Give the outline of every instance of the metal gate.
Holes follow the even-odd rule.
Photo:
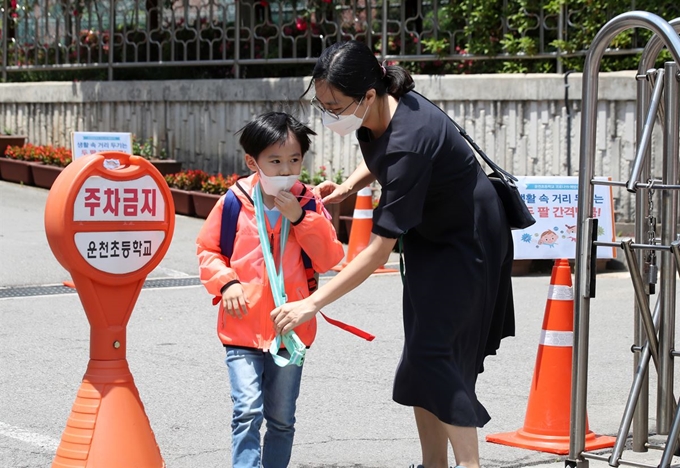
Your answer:
[[[607,23],[594,39],[586,59],[583,76],[579,184],[577,253],[575,276],[574,345],[573,350],[570,451],[564,466],[587,467],[589,459],[606,461],[611,466],[627,465],[669,468],[680,434],[680,415],[676,398],[673,394],[674,360],[680,353],[675,348],[676,292],[676,273],[680,271],[680,238],[678,234],[678,202],[680,154],[680,36],[680,18],[668,22],[653,13],[634,11],[617,16]],[[590,305],[596,291],[596,250],[598,246],[622,247],[628,265],[635,297],[635,342],[633,346],[635,375],[612,452],[608,457],[584,452],[586,429],[586,408]],[[594,180],[596,112],[599,66],[605,50],[614,37],[627,29],[645,27],[655,33],[643,51],[637,75],[637,141],[636,154],[629,180],[625,181]],[[635,240],[619,243],[597,242],[597,219],[592,217],[594,187],[598,184],[624,187],[636,196]],[[648,383],[650,359],[658,375],[656,417],[658,434],[667,436],[658,466],[628,461],[622,456],[626,440],[633,425],[633,451],[648,450]],[[656,122],[663,127],[663,174],[652,174],[650,168],[651,157],[649,147],[652,129]],[[665,63],[663,68],[653,69],[654,64],[664,46],[669,50],[674,61]]]

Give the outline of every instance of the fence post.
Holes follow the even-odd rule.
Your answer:
[[[234,78],[238,79],[240,76],[239,64],[240,56],[240,30],[241,14],[240,16],[241,8],[241,2],[235,2],[235,18],[234,23],[235,29],[234,60],[234,64],[233,68],[234,74]]]
[[[3,0],[3,13],[2,36],[2,81],[5,82],[7,81],[7,48],[8,28],[8,0]]]
[[[115,31],[115,6],[116,0],[110,0],[109,17],[109,43],[108,66],[108,81],[113,81],[113,65],[114,57],[115,41],[114,37]]]

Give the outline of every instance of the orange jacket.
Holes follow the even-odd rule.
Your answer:
[[[275,307],[258,235],[254,206],[238,188],[232,187],[242,206],[239,215],[232,256],[227,258],[221,254],[220,243],[222,212],[224,196],[218,201],[206,220],[197,238],[197,250],[200,278],[210,295],[221,296],[221,287],[233,280],[239,280],[249,301],[248,312],[242,319],[234,318],[223,312],[221,301],[218,318],[218,335],[223,344],[268,350],[275,335],[270,313]],[[323,208],[322,202],[317,198],[316,212],[307,211],[302,221],[291,229],[284,251],[283,264],[285,279],[285,288],[289,303],[309,296],[307,279],[302,261],[301,250],[305,251],[310,258],[315,271],[325,272],[340,262],[345,254],[330,221],[322,214]],[[313,319],[297,327],[295,331],[306,346],[311,345],[316,335],[316,320]],[[281,216],[273,228],[267,223],[268,236],[274,249],[274,259],[280,258],[280,244]],[[255,175],[237,181],[250,195],[259,176]],[[296,183],[290,191],[298,197],[303,188],[303,183]],[[307,188],[306,196],[313,196],[311,190]],[[301,206],[308,200],[302,199]]]

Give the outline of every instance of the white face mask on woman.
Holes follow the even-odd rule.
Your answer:
[[[260,185],[265,193],[272,196],[276,196],[281,191],[289,191],[300,177],[298,175],[278,176],[266,176],[258,165]]]
[[[359,129],[362,125],[364,119],[368,110],[368,105],[363,115],[361,118],[355,115],[356,109],[355,109],[354,113],[347,115],[341,115],[336,118],[333,117],[327,113],[322,114],[322,122],[325,127],[341,136],[345,136]],[[363,99],[363,97],[357,106],[358,109]]]

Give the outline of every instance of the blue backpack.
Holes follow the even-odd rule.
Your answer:
[[[222,255],[230,259],[233,251],[237,222],[242,204],[240,200],[230,188],[225,195],[223,207],[220,238],[220,248]],[[305,270],[308,286],[310,294],[318,288],[318,278],[316,272],[314,271],[310,257],[302,250],[302,259]],[[307,203],[303,205],[303,209],[309,211],[316,211],[316,201],[313,196]],[[244,188],[237,181],[235,185],[247,198],[252,205],[253,200]],[[306,185],[297,200],[299,200],[303,197],[307,190]]]

